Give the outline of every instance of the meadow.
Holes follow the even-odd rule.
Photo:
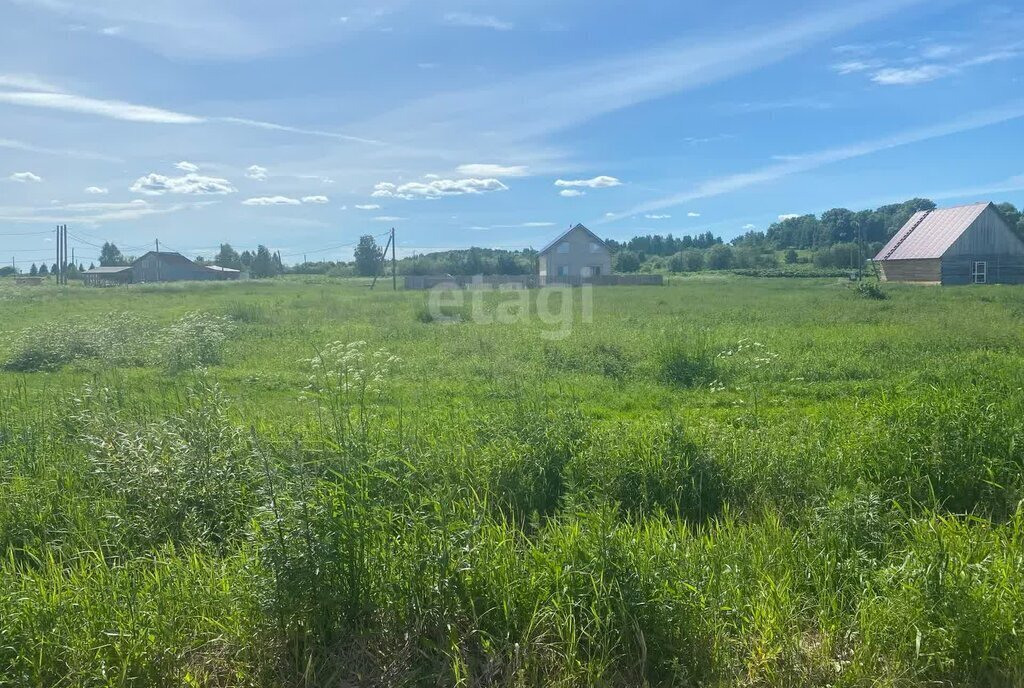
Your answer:
[[[473,322],[468,305],[449,309],[461,323],[435,317],[423,292],[368,291],[363,281],[317,278],[100,289],[0,286],[0,686],[851,686],[1022,685],[1024,679],[1024,287],[942,288],[884,285],[884,299],[867,298],[841,279],[761,279],[705,275],[673,280],[665,287],[597,287],[589,323],[579,314],[565,331],[535,315],[509,324]],[[509,296],[490,292],[486,308],[497,309]]]

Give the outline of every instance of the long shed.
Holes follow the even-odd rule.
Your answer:
[[[1024,242],[1011,228],[991,202],[916,212],[874,258],[884,280],[896,282],[911,282],[947,285],[983,284],[1024,284]]]

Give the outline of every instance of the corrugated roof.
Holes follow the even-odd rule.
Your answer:
[[[557,237],[546,246],[540,250],[539,254],[545,254],[569,234],[579,228],[589,235],[602,246],[608,248],[603,240],[582,224],[577,224],[566,231]]]
[[[205,265],[201,266],[208,270],[223,273],[240,273],[240,270],[213,265]]]
[[[105,267],[99,267],[90,269],[83,272],[82,274],[114,274],[126,271],[131,270],[131,266],[107,266]]]
[[[915,213],[908,221],[890,240],[875,258],[876,261],[889,260],[927,259],[940,258],[978,218],[991,203],[985,202],[968,205]]]

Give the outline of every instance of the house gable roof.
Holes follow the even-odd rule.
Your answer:
[[[889,241],[875,257],[875,261],[894,260],[928,259],[941,258],[950,248],[978,219],[993,203],[986,202],[929,211],[918,211],[908,221]]]
[[[539,255],[543,255],[547,253],[570,234],[576,230],[580,230],[584,232],[588,235],[601,246],[607,250],[607,245],[603,240],[585,226],[581,224],[577,224],[560,235],[540,250]]]

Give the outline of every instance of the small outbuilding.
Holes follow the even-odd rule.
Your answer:
[[[577,224],[559,236],[541,250],[539,254],[539,274],[542,282],[555,282],[560,278],[572,280],[606,276],[612,273],[611,253],[604,241],[582,224]]]
[[[223,267],[201,265],[176,252],[150,251],[134,261],[132,265],[133,281],[137,283],[144,282],[198,281],[229,280],[239,279],[240,271]]]
[[[916,212],[873,259],[880,269],[882,279],[886,281],[949,285],[980,284],[1024,284],[1024,242],[1011,228],[991,202]]]
[[[81,275],[84,284],[94,286],[125,284],[131,283],[133,274],[131,266],[105,266],[83,271]]]

